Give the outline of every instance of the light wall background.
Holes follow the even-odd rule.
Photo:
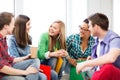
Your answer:
[[[40,38],[40,36],[43,32],[47,32],[49,27],[53,21],[58,20],[58,19],[63,21],[66,25],[66,36],[69,36],[70,34],[77,33],[79,32],[78,25],[80,25],[85,18],[92,14],[96,12],[101,12],[107,15],[109,19],[110,23],[110,29],[111,29],[117,33],[120,34],[119,28],[120,26],[119,22],[120,20],[120,4],[120,0],[0,0],[0,12],[4,11],[8,11],[14,13],[15,15],[16,16],[20,14],[23,14],[29,16],[31,19],[31,23],[32,29],[31,27],[30,35],[32,36],[33,40],[33,45],[31,46],[38,46],[38,42]]]

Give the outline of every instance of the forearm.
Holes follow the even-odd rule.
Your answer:
[[[82,62],[86,65],[84,66],[98,66],[109,63],[113,63],[116,59],[114,59],[113,60],[112,55],[106,54],[98,58],[86,61],[87,62]]]
[[[18,57],[13,59],[15,60],[12,62],[18,62],[22,61],[26,59],[26,57]]]
[[[16,69],[8,66],[4,66],[0,71],[2,73],[10,75],[27,75],[28,74],[27,71],[23,70]]]

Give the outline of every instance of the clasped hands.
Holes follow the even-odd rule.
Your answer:
[[[68,52],[66,50],[62,49],[56,51],[55,52],[51,52],[50,55],[56,57],[64,57],[68,56]]]

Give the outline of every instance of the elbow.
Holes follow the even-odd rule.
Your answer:
[[[114,63],[115,62],[117,58],[113,57],[109,58],[108,62],[110,63]]]

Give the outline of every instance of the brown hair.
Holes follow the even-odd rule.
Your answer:
[[[19,45],[19,47],[23,48],[28,44],[32,44],[30,37],[26,31],[26,23],[31,19],[27,16],[23,15],[20,15],[16,18],[15,23],[15,27],[13,31],[13,35],[15,36],[17,44]]]
[[[96,13],[90,16],[89,17],[88,19],[92,22],[92,26],[94,26],[96,24],[100,26],[103,30],[108,30],[109,25],[109,21],[106,15],[105,15],[101,13]]]
[[[58,20],[52,23],[58,23],[60,25],[60,32],[56,40],[58,40],[60,44],[60,49],[65,49],[66,50],[66,36],[65,37],[66,33],[65,33],[65,25],[64,22],[60,21],[60,20]],[[56,41],[53,40],[53,38],[49,36],[49,51],[53,51],[53,46],[55,45],[53,43],[55,43]],[[54,42],[53,42],[54,41]]]
[[[11,21],[14,16],[12,13],[7,12],[3,12],[1,13],[0,14],[0,30],[2,30],[4,26],[5,25],[9,25]]]

